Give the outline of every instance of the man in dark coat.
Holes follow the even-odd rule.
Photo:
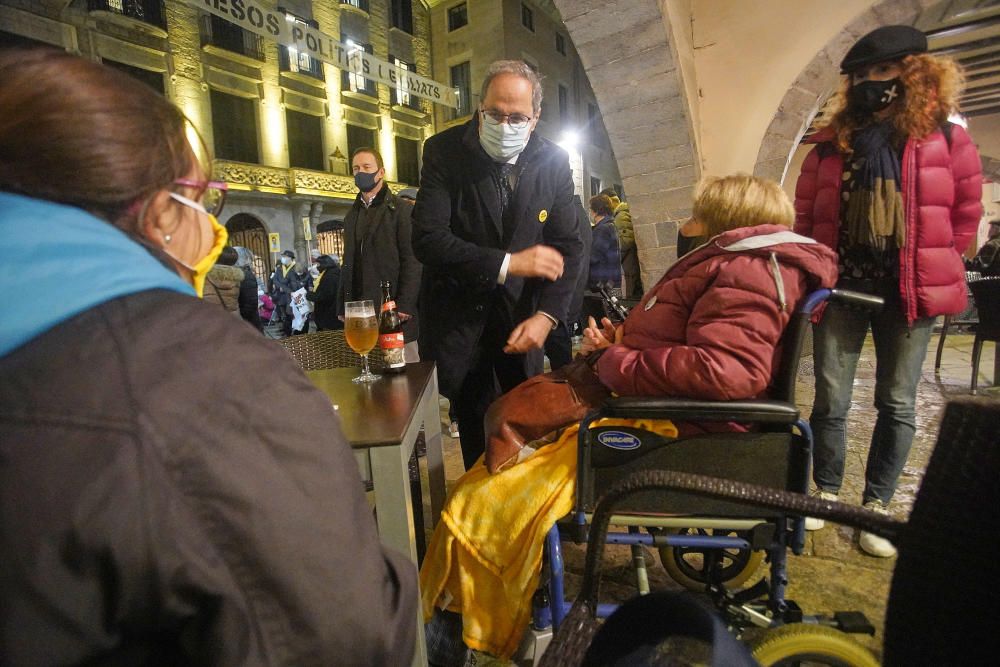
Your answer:
[[[546,340],[544,348],[545,354],[549,359],[551,370],[556,370],[568,364],[572,359],[572,339],[581,316],[584,294],[589,276],[589,266],[587,262],[581,262],[579,273],[568,308],[567,320],[552,331]],[[574,207],[577,213],[583,245],[582,257],[590,257],[592,240],[592,232],[589,222],[589,218],[579,196],[574,196]],[[581,324],[578,328],[582,334],[583,327]]]
[[[304,286],[295,269],[295,254],[290,250],[286,250],[281,253],[281,263],[275,270],[272,278],[273,288],[273,299],[276,307],[280,309],[283,317],[282,324],[285,337],[292,335],[292,326],[293,314],[291,308],[291,294]]]
[[[412,207],[395,196],[385,184],[385,174],[381,155],[374,148],[359,148],[352,154],[352,168],[359,193],[344,221],[344,246],[341,276],[339,287],[339,312],[342,317],[346,301],[372,300],[377,310],[382,304],[381,281],[389,281],[403,327],[404,338],[406,342],[406,362],[419,361],[416,339],[418,330],[417,303],[422,268],[414,255],[411,243],[411,219]]]
[[[420,334],[422,355],[437,362],[441,392],[451,400],[457,412],[466,469],[485,451],[483,416],[498,391],[507,391],[541,370],[541,349],[552,328],[565,321],[582,256],[582,244],[574,204],[574,188],[567,154],[550,142],[532,133],[540,113],[542,90],[537,75],[522,61],[499,61],[491,65],[484,80],[479,111],[469,123],[446,130],[426,141],[420,187],[414,212],[413,247],[425,270],[420,293],[423,323]]]

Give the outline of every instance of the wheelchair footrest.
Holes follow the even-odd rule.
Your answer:
[[[854,634],[867,634],[874,637],[875,632],[875,628],[863,613],[859,611],[839,611],[834,613],[834,620],[838,629],[844,632]]]

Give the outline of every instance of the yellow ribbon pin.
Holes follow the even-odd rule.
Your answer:
[[[540,211],[538,215],[538,219],[540,223],[544,223],[547,219],[548,215],[547,211],[543,209],[543,210]]]

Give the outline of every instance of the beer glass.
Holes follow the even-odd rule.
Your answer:
[[[379,378],[369,370],[368,355],[376,344],[378,336],[378,324],[372,300],[346,302],[345,307],[345,338],[349,346],[362,357],[363,365],[361,375],[353,379],[354,383],[370,382]]]

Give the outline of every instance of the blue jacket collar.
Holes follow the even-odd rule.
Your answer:
[[[194,289],[121,230],[81,209],[13,194],[0,192],[0,237],[6,241],[4,251],[0,257],[0,281],[7,296],[4,317],[0,319],[0,357],[5,355],[64,321],[93,307],[116,298],[152,289],[165,289],[194,296]]]

